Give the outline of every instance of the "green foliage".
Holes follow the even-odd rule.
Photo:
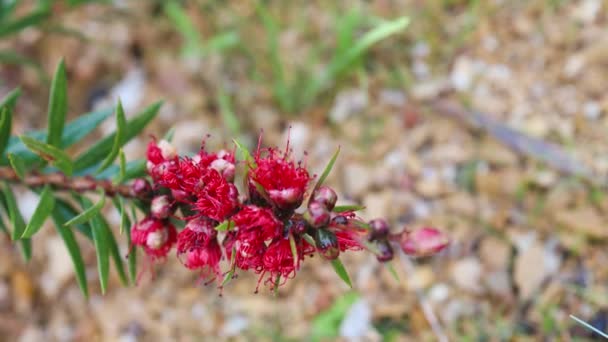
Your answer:
[[[29,190],[39,194],[39,202],[31,218],[26,222],[20,212],[11,183],[3,182],[0,193],[0,206],[7,219],[0,218],[0,229],[10,235],[12,240],[19,242],[25,259],[30,260],[32,253],[32,242],[48,218],[52,219],[56,230],[65,244],[73,264],[76,280],[84,296],[88,298],[89,292],[83,255],[76,234],[81,234],[95,249],[101,292],[106,293],[111,263],[123,285],[135,283],[137,275],[136,254],[135,249],[130,249],[127,268],[114,232],[104,217],[106,195],[103,190],[95,203],[84,193],[71,192],[73,200],[67,200],[65,190],[57,182],[57,174],[83,176],[91,180],[99,179],[112,180],[114,184],[122,184],[136,177],[145,175],[145,160],[126,161],[122,147],[141,132],[158,113],[161,102],[151,105],[128,121],[120,102],[116,106],[116,131],[100,139],[75,158],[66,149],[79,143],[113,113],[110,108],[83,114],[66,124],[68,98],[67,89],[66,67],[62,60],[57,68],[52,82],[47,113],[48,130],[35,131],[19,136],[11,136],[12,120],[20,93],[18,89],[11,92],[0,101],[0,168],[12,167],[19,180],[27,179],[32,171],[42,177],[53,174],[54,182],[31,186]],[[130,227],[131,220],[126,209],[131,206],[132,218],[136,219],[135,209],[140,203],[112,193],[112,200],[121,217],[120,233],[126,232],[126,244],[131,245]],[[25,27],[36,24],[32,17],[10,27]],[[7,10],[6,4],[1,4],[0,10]],[[0,19],[9,14],[0,11]],[[5,23],[0,20],[0,34]],[[85,1],[70,1],[72,5]]]

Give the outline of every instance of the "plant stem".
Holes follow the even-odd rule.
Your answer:
[[[0,167],[0,180],[23,185],[30,187],[41,187],[45,185],[51,185],[54,189],[62,191],[89,192],[94,192],[102,190],[106,195],[112,197],[118,195],[127,198],[139,198],[134,192],[129,185],[120,185],[114,184],[109,180],[100,180],[89,176],[79,177],[67,177],[61,172],[44,174],[34,173],[26,174],[23,179],[19,178],[13,169],[9,167]]]

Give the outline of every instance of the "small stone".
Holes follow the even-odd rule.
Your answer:
[[[443,283],[433,285],[428,292],[428,299],[435,303],[440,303],[448,299],[450,294],[450,288],[447,284]]]
[[[32,282],[30,276],[26,273],[21,271],[17,271],[12,274],[11,279],[11,287],[12,287],[14,303],[16,312],[23,314],[30,312],[32,308],[34,298],[35,290],[34,284]]]
[[[332,122],[339,123],[343,122],[351,116],[361,111],[367,106],[369,101],[367,91],[360,89],[351,89],[342,91],[337,95],[333,106],[329,113],[329,117]]]
[[[235,316],[228,318],[224,323],[221,329],[220,335],[227,337],[232,337],[237,336],[249,326],[249,319],[242,315],[235,315]]]
[[[519,290],[519,295],[522,300],[526,300],[535,295],[545,278],[554,272],[559,268],[559,257],[550,247],[543,247],[539,242],[533,242],[529,247],[520,251],[515,262],[514,270],[514,280]]]
[[[475,293],[480,293],[482,289],[480,282],[483,271],[480,261],[477,258],[469,257],[457,261],[451,268],[451,276],[456,285],[466,291],[469,291]]]
[[[412,290],[419,290],[428,288],[432,284],[435,279],[435,275],[433,271],[430,267],[426,266],[418,266],[415,270],[407,279],[407,287]]]
[[[504,270],[508,267],[509,259],[510,261],[511,250],[510,246],[506,243],[499,239],[494,237],[486,237],[481,241],[479,253],[483,263],[489,268],[493,270]]]
[[[344,169],[344,179],[346,183],[345,188],[347,193],[354,197],[362,197],[366,192],[371,184],[372,179],[371,170],[368,168],[360,165],[354,164],[347,164]]]
[[[553,218],[558,225],[595,238],[601,238],[605,239],[608,238],[608,229],[606,229],[608,222],[600,216],[598,212],[592,207],[579,207],[571,210],[561,210],[552,213]]]
[[[363,299],[359,299],[349,308],[340,326],[340,336],[349,340],[355,340],[360,339],[367,335],[369,330],[373,329],[371,324],[372,314],[369,303]]]
[[[506,270],[497,271],[488,273],[484,278],[484,282],[489,291],[495,294],[502,296],[510,296],[511,292],[510,278],[508,273]]]

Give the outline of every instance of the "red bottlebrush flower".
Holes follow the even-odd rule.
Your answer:
[[[449,238],[442,232],[435,228],[430,227],[426,227],[410,232],[406,231],[402,233],[401,247],[405,254],[420,257],[429,256],[437,253],[444,249],[449,243]]]
[[[235,222],[238,233],[238,240],[257,241],[268,241],[282,235],[283,231],[283,224],[278,220],[270,209],[258,207],[253,205],[246,205],[231,219]]]
[[[294,277],[302,259],[302,254],[298,251],[297,260],[294,261],[294,256],[291,249],[289,239],[285,238],[279,238],[271,242],[264,254],[263,260],[264,268],[264,272],[268,272],[271,274],[271,278],[275,278],[280,275],[285,278],[289,278]]]
[[[221,150],[216,153],[209,153],[205,151],[203,142],[203,146],[198,154],[193,159],[197,164],[204,168],[209,168],[214,169],[224,177],[227,181],[232,182],[234,179],[236,167],[235,166],[235,158],[234,153],[225,150]]]
[[[362,228],[363,225],[359,225],[358,223],[362,223],[359,218],[357,218],[354,212],[346,212],[335,216],[330,223],[329,230],[335,234],[337,239],[340,251],[345,252],[343,251],[350,250],[357,251],[363,249],[362,241],[368,233],[366,229]]]
[[[237,232],[230,232],[226,237],[223,244],[228,258],[232,259],[233,250],[236,253],[235,258],[235,266],[243,270],[253,269],[257,274],[263,271],[263,257],[266,250],[266,244],[260,240],[245,240],[237,239]]]
[[[177,232],[174,226],[170,223],[163,220],[148,217],[139,222],[132,227],[132,244],[140,246],[144,249],[145,253],[154,259],[162,258],[166,256],[173,245],[176,241],[177,237]]]
[[[269,148],[266,155],[263,158],[259,149],[254,158],[257,166],[249,172],[250,181],[256,182],[263,188],[274,205],[281,210],[293,210],[298,207],[302,203],[307,186],[310,179],[308,172],[305,168],[291,160],[287,151],[282,155],[275,149]],[[250,190],[255,190],[255,188],[250,186]]]
[[[159,219],[165,219],[169,217],[172,213],[174,208],[172,203],[170,197],[166,195],[161,195],[153,198],[150,207],[150,211],[152,216]]]
[[[183,189],[193,193],[196,197],[195,208],[203,215],[218,221],[222,221],[235,212],[239,204],[238,199],[238,191],[234,184],[230,183],[226,180],[216,171],[212,169],[207,169],[199,180],[201,186],[190,189]]]
[[[183,230],[178,234],[177,241],[177,252],[178,256],[184,265],[189,269],[208,269],[216,276],[220,274],[219,265],[222,255],[221,249],[217,240],[217,232],[214,228],[214,222],[209,219],[202,217],[192,219],[188,222]],[[185,254],[185,258],[181,257]]]

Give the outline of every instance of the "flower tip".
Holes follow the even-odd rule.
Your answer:
[[[438,253],[445,249],[449,245],[450,241],[447,235],[438,229],[430,227],[425,227],[411,232],[405,231],[402,236],[401,243],[401,247],[404,253],[412,256],[421,257],[430,256]]]

